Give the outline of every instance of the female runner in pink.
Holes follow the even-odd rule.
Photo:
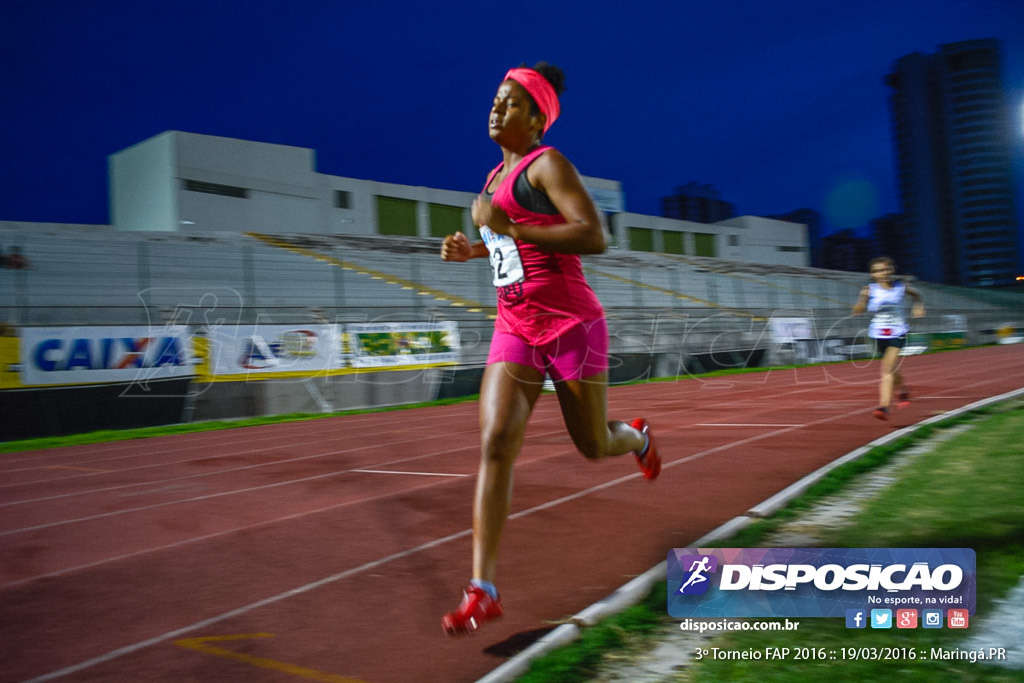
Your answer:
[[[473,578],[460,605],[441,619],[444,630],[450,634],[472,633],[483,622],[503,614],[495,582],[498,548],[511,503],[513,466],[522,444],[526,426],[547,374],[552,378],[566,426],[577,449],[590,460],[633,453],[644,476],[651,481],[660,473],[661,461],[645,418],[628,423],[607,420],[608,334],[603,309],[583,276],[580,254],[602,253],[606,248],[606,235],[597,210],[572,164],[556,150],[540,142],[559,114],[564,75],[559,68],[541,62],[533,67],[510,69],[499,86],[489,117],[489,136],[502,147],[503,161],[488,175],[483,191],[471,209],[483,241],[472,243],[461,231],[444,238],[441,259],[461,262],[473,258],[489,258],[498,295],[498,316],[480,392],[481,458],[473,509]]]

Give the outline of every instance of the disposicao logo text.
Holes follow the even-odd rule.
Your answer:
[[[668,555],[668,610],[673,617],[822,616],[843,616],[848,609],[954,607],[968,609],[973,614],[975,604],[976,558],[972,549],[804,548],[687,548],[671,550]]]

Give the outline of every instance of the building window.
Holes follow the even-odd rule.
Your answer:
[[[694,233],[695,251],[695,256],[716,257],[715,242],[715,235],[707,233]]]
[[[796,253],[803,252],[804,248],[797,246],[777,246],[776,250],[780,252],[791,252]]]
[[[463,222],[464,208],[430,203],[429,208],[430,235],[434,237],[444,237],[459,231],[463,230]]]
[[[334,204],[335,208],[348,209],[352,208],[351,205],[351,194],[349,191],[339,190],[334,191]]]
[[[653,237],[654,231],[650,229],[644,228],[630,227],[628,230],[630,242],[630,250],[637,251],[653,252],[654,248],[653,243]]]
[[[739,235],[728,235],[728,246],[733,247],[738,247],[740,244]]]
[[[416,202],[412,200],[391,197],[377,196],[377,208],[378,230],[379,234],[388,235],[417,236],[416,216]]]
[[[183,185],[185,190],[190,191],[239,198],[248,198],[248,190],[245,188],[188,179],[183,179]]]
[[[684,241],[684,232],[664,231],[663,234],[664,253],[683,255],[685,254]]]

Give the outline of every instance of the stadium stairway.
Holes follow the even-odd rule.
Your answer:
[[[352,259],[341,259],[323,250],[310,247],[310,237],[297,236],[271,235],[247,231],[246,235],[265,244],[273,246],[335,266],[405,290],[412,291],[419,296],[429,297],[435,302],[464,310],[492,320],[496,318],[495,307],[463,296],[382,270],[361,264]]]

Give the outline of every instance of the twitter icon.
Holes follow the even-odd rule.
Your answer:
[[[881,629],[888,629],[892,628],[892,611],[888,609],[871,609],[871,624],[872,628]]]

